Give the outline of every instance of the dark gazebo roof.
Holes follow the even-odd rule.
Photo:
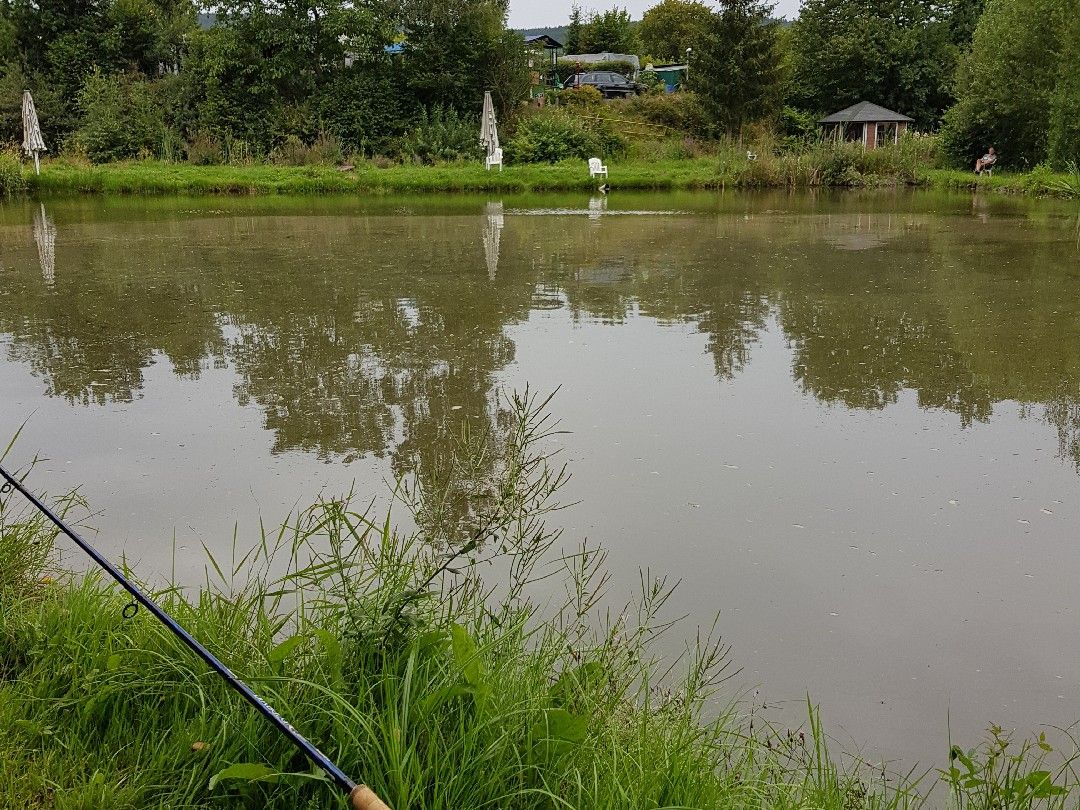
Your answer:
[[[560,49],[564,46],[552,37],[546,34],[540,34],[542,35],[528,36],[524,38],[526,45],[542,44],[545,49]]]
[[[849,123],[870,123],[913,122],[912,118],[884,108],[878,105],[865,101],[861,101],[845,109],[828,116],[820,120],[818,124]]]

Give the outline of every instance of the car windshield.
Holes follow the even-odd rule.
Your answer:
[[[615,84],[627,84],[627,79],[619,74],[612,73],[608,75],[608,82]]]

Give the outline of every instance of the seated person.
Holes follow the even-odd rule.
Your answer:
[[[984,169],[992,168],[997,159],[997,155],[993,147],[989,147],[987,154],[978,159],[975,164],[975,171],[978,175]]]

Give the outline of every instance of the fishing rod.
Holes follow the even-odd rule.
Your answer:
[[[355,783],[325,754],[302,735],[167,613],[111,563],[94,547],[72,529],[51,509],[24,486],[22,482],[0,465],[0,475],[5,481],[0,487],[0,494],[16,490],[88,555],[133,597],[134,601],[125,607],[123,612],[124,618],[132,618],[142,605],[193,651],[233,689],[237,692],[286,737],[311,761],[323,770],[347,796],[352,810],[391,810],[367,785]]]

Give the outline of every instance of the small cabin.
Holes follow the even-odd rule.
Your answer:
[[[866,101],[862,101],[818,121],[826,137],[849,142],[861,142],[866,149],[873,149],[888,143],[896,144],[901,136],[914,119]]]

